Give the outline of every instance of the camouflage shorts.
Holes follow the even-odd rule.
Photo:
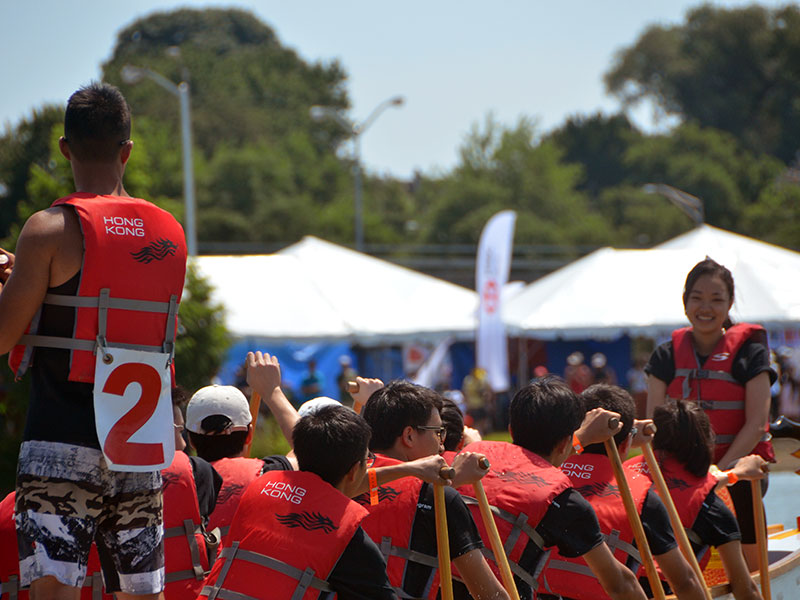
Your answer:
[[[163,590],[164,573],[161,479],[159,472],[138,473],[110,471],[101,452],[96,449],[54,442],[28,441],[21,445],[18,465],[15,512],[20,558],[21,584],[26,585],[39,578],[50,575],[67,585],[80,587],[84,580],[90,547],[95,541],[103,566],[107,591],[121,591],[134,594],[152,594]]]

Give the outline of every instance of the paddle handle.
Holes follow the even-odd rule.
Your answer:
[[[500,537],[482,482],[478,481],[474,485],[483,522],[488,533],[491,547],[497,564],[500,570],[504,586],[511,600],[520,600],[503,544]],[[485,457],[482,461],[486,461],[488,469],[488,461]]]
[[[759,565],[761,592],[764,600],[771,600],[771,588],[769,576],[768,549],[766,535],[766,528],[760,481],[756,480],[751,480],[751,488],[754,518],[754,524],[756,532],[758,552],[759,554]]]
[[[642,448],[649,471],[668,513],[670,521],[681,551],[695,573],[700,584],[703,588],[706,600],[712,600],[710,591],[706,585],[703,575],[681,520],[671,496],[667,485],[650,444],[646,443]],[[645,433],[650,434],[647,430],[650,424],[644,427]]]
[[[614,473],[627,515],[632,528],[639,552],[646,571],[647,577],[655,600],[665,600],[665,594],[653,560],[652,554],[646,539],[645,533],[629,487],[625,475],[617,447],[612,438],[604,442],[606,451],[611,461]]]
[[[442,479],[446,479],[453,480],[455,476],[455,468],[447,466],[443,466],[439,472],[439,477]]]
[[[257,391],[252,391],[249,406],[251,417],[251,424],[253,428],[253,434],[255,433],[255,429],[257,422],[261,400],[261,396]],[[249,457],[252,443],[252,436],[251,441],[247,443],[244,451],[244,455]]]
[[[444,487],[435,483],[434,488],[434,502],[438,556],[440,577],[440,587],[442,600],[453,600],[452,576],[451,571],[449,542],[445,504]]]

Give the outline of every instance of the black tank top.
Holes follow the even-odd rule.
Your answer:
[[[31,367],[31,391],[26,424],[23,439],[27,441],[34,440],[60,442],[100,449],[96,431],[93,404],[93,383],[68,382],[70,354],[68,350],[38,347],[34,351]],[[42,335],[72,337],[75,324],[75,308],[43,304],[38,332]],[[73,296],[78,293],[81,271],[66,282],[56,287],[48,289],[48,293]]]

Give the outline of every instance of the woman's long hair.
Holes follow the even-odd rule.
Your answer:
[[[655,409],[653,419],[657,429],[653,442],[654,449],[666,452],[685,467],[689,472],[698,477],[703,477],[707,473],[712,461],[714,442],[714,435],[707,415],[698,405],[690,401],[678,400],[674,403],[670,401]]]

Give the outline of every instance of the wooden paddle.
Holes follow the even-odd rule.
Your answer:
[[[646,571],[647,577],[655,600],[665,600],[665,596],[661,582],[656,569],[650,549],[648,545],[642,524],[626,479],[622,464],[614,437],[604,441],[606,451],[611,461],[617,483],[629,521],[632,527],[639,552]],[[609,421],[609,429],[616,430],[619,420],[613,416]]]
[[[769,575],[768,550],[767,545],[765,520],[763,502],[761,494],[761,485],[759,480],[751,480],[751,488],[755,526],[759,556],[759,561],[760,581],[762,597],[766,600],[771,600],[771,589]]]
[[[645,443],[642,449],[649,470],[661,498],[667,510],[672,527],[682,553],[694,571],[703,588],[706,600],[712,600],[710,591],[706,585],[702,572],[680,519],[679,515],[672,499],[667,485],[650,443]],[[656,430],[655,424],[649,423],[644,428],[644,433],[650,435],[655,434]]]
[[[440,578],[441,600],[453,600],[452,576],[451,571],[449,542],[444,491],[444,485],[434,484],[434,502],[437,544]],[[439,472],[440,478],[452,480],[455,474],[453,467],[442,467]]]
[[[346,389],[348,393],[353,394],[358,393],[360,387],[358,382],[352,381],[346,382]],[[360,402],[354,401],[353,409],[356,414],[360,414],[361,410],[363,406]]]
[[[251,425],[253,429],[253,434],[250,441],[247,444],[244,451],[244,456],[250,457],[250,453],[252,444],[252,437],[254,437],[259,411],[261,400],[260,394],[258,392],[252,391],[249,407],[251,416]]]
[[[509,595],[512,600],[520,600],[519,594],[513,579],[513,575],[487,498],[482,482],[479,480],[474,485],[481,514],[484,524],[488,533],[491,547],[497,564],[500,570],[504,586]],[[488,459],[484,457],[480,460],[479,464],[483,469],[487,470],[491,467]]]

